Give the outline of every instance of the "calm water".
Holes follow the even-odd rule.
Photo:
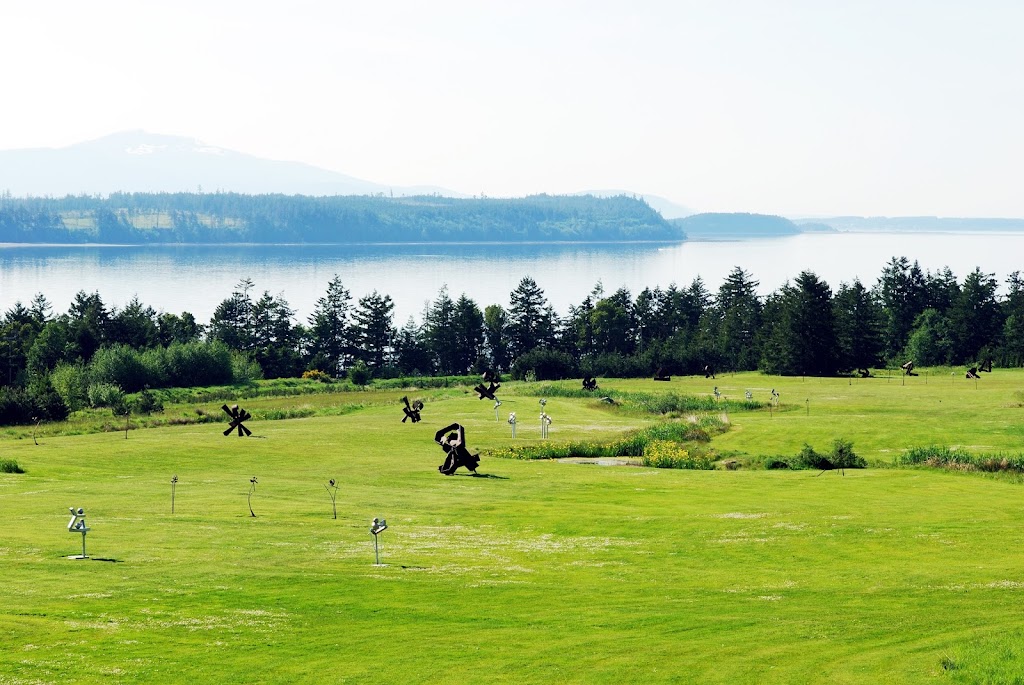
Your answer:
[[[158,310],[173,312],[190,311],[204,322],[240,279],[250,277],[258,290],[284,295],[303,321],[336,273],[356,298],[377,289],[396,300],[396,322],[401,326],[410,315],[419,318],[425,304],[446,284],[453,298],[464,292],[482,307],[494,303],[507,306],[510,293],[524,275],[534,277],[560,315],[582,300],[600,279],[608,293],[624,285],[635,295],[646,286],[686,285],[699,274],[712,291],[735,265],[753,273],[764,295],[808,268],[835,287],[858,276],[868,286],[875,282],[884,264],[894,255],[917,259],[924,268],[934,270],[948,265],[960,279],[977,266],[1002,282],[1010,271],[1024,270],[1024,234],[920,234],[840,233],[727,242],[529,245],[274,246],[76,247],[0,246],[0,307],[6,309],[18,300],[27,303],[36,292],[45,293],[59,313],[65,311],[77,290],[98,291],[109,305],[121,306],[134,295]]]

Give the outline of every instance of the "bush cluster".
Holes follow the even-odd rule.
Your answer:
[[[69,409],[48,379],[44,377],[23,388],[8,386],[0,387],[0,425],[30,424],[36,420],[59,421],[67,417]]]
[[[87,407],[110,407],[116,411],[131,408],[125,393],[136,393],[150,388],[187,387],[250,382],[262,376],[259,366],[249,358],[231,350],[220,341],[206,342],[173,343],[168,347],[139,350],[123,345],[115,345],[99,349],[89,363],[58,364],[50,375],[53,388],[67,407],[72,411]],[[133,411],[146,412],[157,410],[157,400],[152,397],[136,398]]]
[[[852,442],[841,438],[833,441],[831,450],[827,453],[819,453],[810,445],[805,443],[799,454],[791,458],[772,457],[765,460],[763,465],[767,469],[807,469],[822,470],[867,468],[867,462],[853,451]]]
[[[509,446],[490,451],[490,456],[526,460],[568,458],[572,457],[593,458],[634,457],[643,459],[653,443],[660,443],[653,454],[663,454],[663,461],[669,457],[673,459],[671,468],[712,468],[710,459],[688,455],[684,459],[678,452],[672,453],[664,444],[678,444],[684,442],[708,442],[711,434],[725,429],[719,418],[708,416],[694,423],[688,422],[668,422],[628,433],[620,439],[609,442],[579,442]]]
[[[25,472],[23,468],[19,465],[17,461],[12,459],[0,459],[0,473],[9,473],[20,474]]]
[[[325,383],[331,383],[333,380],[330,375],[323,371],[316,369],[311,369],[303,372],[301,378],[303,379],[316,380]]]
[[[895,464],[905,466],[914,466],[921,465],[955,470],[993,472],[1024,472],[1024,454],[984,454],[974,455],[963,450],[941,446],[913,447],[905,453],[896,457]]]
[[[714,465],[709,456],[692,454],[679,443],[666,440],[652,440],[646,445],[642,459],[642,465],[647,467],[701,470],[714,470]]]

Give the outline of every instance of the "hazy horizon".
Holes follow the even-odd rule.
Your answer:
[[[0,149],[58,148],[130,129],[185,136],[257,157],[301,162],[369,181],[400,186],[440,186],[465,194],[501,197],[612,188],[659,196],[703,212],[752,212],[793,216],[913,216],[1024,217],[1024,202],[1016,183],[1024,138],[1018,119],[1024,108],[1024,89],[1015,71],[1024,61],[1024,45],[1016,37],[1024,11],[1017,3],[868,2],[847,6],[808,2],[644,3],[637,7],[605,2],[520,3],[506,8],[459,1],[370,5],[313,0],[282,7],[268,2],[182,2],[160,7],[117,0],[82,5],[60,0],[44,5],[20,4],[0,10],[0,57],[8,64],[7,91],[18,96],[0,129]]]

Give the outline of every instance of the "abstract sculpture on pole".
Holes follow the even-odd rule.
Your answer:
[[[82,554],[69,556],[68,559],[87,559],[86,548],[86,535],[90,528],[86,526],[84,509],[80,508],[77,509],[73,508],[69,508],[71,516],[68,526],[69,533],[81,533],[82,537]]]
[[[250,480],[250,484],[251,484],[248,496],[248,502],[250,510],[251,517],[256,517],[251,505],[251,497],[254,492],[256,488],[257,482],[257,477],[253,476]]]
[[[388,526],[385,519],[379,519],[375,517],[371,522],[370,533],[374,536],[375,554],[375,565],[380,565],[379,556],[378,535],[388,528]]]
[[[337,520],[336,503],[336,496],[338,488],[335,479],[329,479],[329,485],[324,486],[327,490],[332,502],[333,518]]]

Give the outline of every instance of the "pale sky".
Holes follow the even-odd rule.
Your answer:
[[[433,184],[469,194],[503,196],[613,188],[660,195],[702,211],[743,211],[797,215],[1024,216],[1021,166],[1024,155],[1024,3],[1016,1],[651,1],[615,2],[436,0],[346,1],[57,1],[4,3],[0,10],[0,62],[3,66],[0,148],[58,147],[128,129],[180,135],[262,157],[299,161],[391,185]]]

